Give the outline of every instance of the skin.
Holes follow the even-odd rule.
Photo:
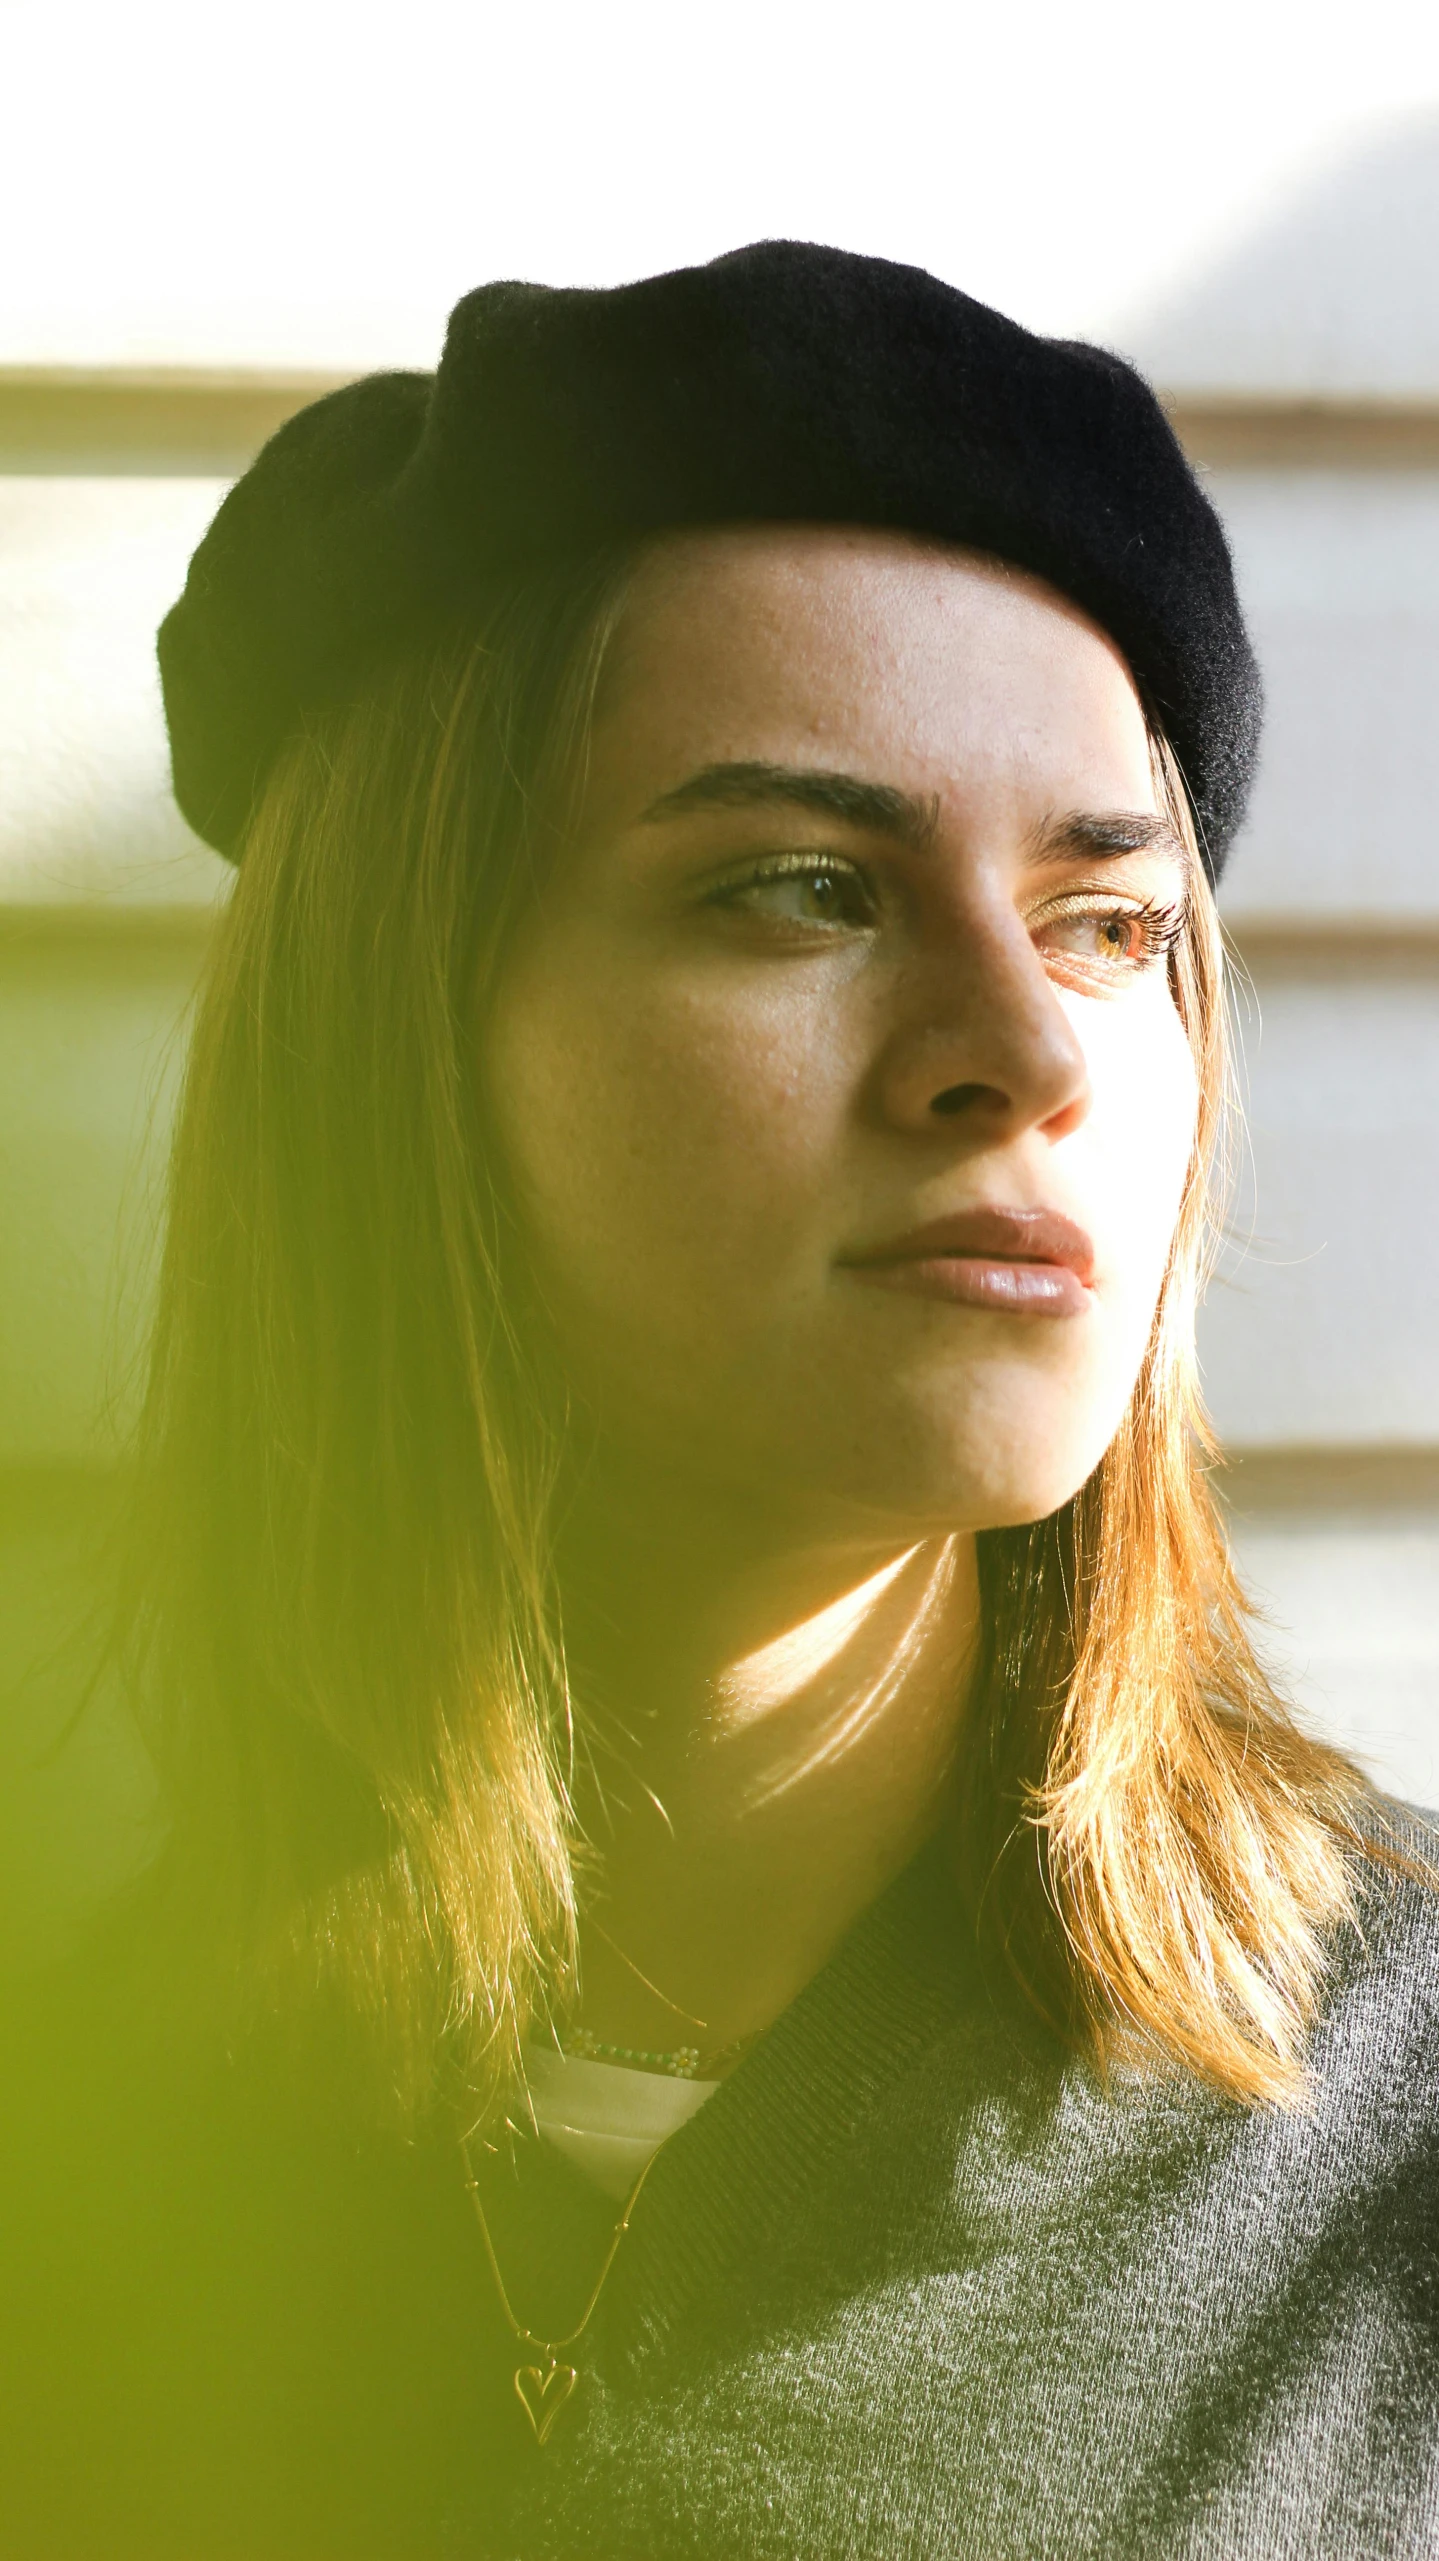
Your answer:
[[[1163,821],[1144,721],[1125,662],[1101,631],[1043,583],[983,558],[862,530],[730,527],[655,544],[633,579],[602,691],[578,825],[519,938],[486,1033],[489,1108],[564,1364],[593,1436],[567,1512],[560,1563],[572,1655],[595,1741],[580,1781],[594,1851],[582,1935],[583,2016],[600,2036],[649,2047],[721,2044],[767,2025],[937,1822],[961,1733],[976,1621],[975,1532],[1048,1514],[1089,1476],[1122,1419],[1149,1337],[1193,1145],[1197,1087],[1162,948],[1186,897],[1185,857]],[[1078,1314],[1056,1318],[975,1307],[876,1285],[853,1258],[924,1221],[981,1204],[1060,1211],[1090,1234],[1095,1260]],[[896,797],[839,815],[733,780],[723,806],[693,781],[718,766],[852,777]]]

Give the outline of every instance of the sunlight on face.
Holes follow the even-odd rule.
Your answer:
[[[501,1145],[570,1378],[606,1442],[647,1466],[820,1533],[847,1526],[922,1535],[1035,1518],[1084,1482],[1119,1424],[1142,1359],[1194,1142],[1196,1080],[1166,968],[1187,891],[1185,864],[1155,797],[1145,723],[1123,660],[1087,618],[1038,582],[985,560],[865,531],[729,529],[659,543],[639,566],[607,673],[578,834],[523,930],[490,1025],[485,1066]]]

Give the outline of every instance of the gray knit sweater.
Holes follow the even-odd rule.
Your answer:
[[[1439,2553],[1439,1900],[1420,1883],[1377,1875],[1361,1935],[1337,1951],[1307,2113],[1245,2113],[1176,2078],[1103,2086],[980,1979],[939,1858],[930,1854],[888,1893],[806,1993],[659,2157],[580,2351],[581,2384],[540,2449],[513,2393],[516,2348],[501,2319],[450,2126],[415,2144],[382,2134],[319,2061],[208,2040],[202,1999],[164,2008],[137,1977],[86,1957],[3,2031],[7,2077],[0,2112],[0,2552],[11,2561],[696,2561],[1278,2561],[1362,2561]],[[571,2325],[602,2258],[613,2210],[578,2173],[531,2140],[485,2169],[496,2240],[519,2313],[540,2336]]]
[[[934,1862],[903,1879],[757,2053],[659,2157],[594,2328],[583,2383],[544,2450],[521,2467],[504,2516],[452,2524],[452,2546],[527,2561],[691,2555],[870,2561],[1081,2561],[1081,2555],[1364,2557],[1439,2553],[1439,1928],[1428,1892],[1387,1882],[1372,1895],[1363,1945],[1343,1951],[1314,2055],[1315,2103],[1302,2114],[1246,2113],[1175,2081],[1108,2088],[968,1982]]]

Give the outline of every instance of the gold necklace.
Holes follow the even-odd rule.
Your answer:
[[[632,2188],[615,2227],[583,2314],[571,2333],[554,2340],[540,2338],[517,2319],[510,2302],[469,2155],[467,2140],[461,2137],[460,2145],[466,2184],[479,2225],[501,2309],[518,2345],[540,2361],[519,2363],[513,2375],[514,2390],[531,2423],[539,2446],[545,2445],[561,2413],[580,2382],[575,2365],[561,2361],[562,2352],[574,2347],[588,2328],[656,2154],[651,2156]]]

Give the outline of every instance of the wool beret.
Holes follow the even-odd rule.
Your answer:
[[[221,504],[158,639],[176,797],[192,826],[233,857],[276,754],[301,723],[415,638],[455,626],[489,579],[686,526],[741,521],[831,522],[903,530],[984,550],[1038,575],[1082,607],[1119,647],[1185,775],[1213,877],[1242,817],[1257,747],[1261,693],[1223,531],[1151,389],[1126,361],[1093,345],[1042,338],[920,269],[808,243],[760,242],[703,265],[608,289],[562,289],[505,281],[472,291],[453,312],[438,372],[370,375],[310,405],[280,428]]]

